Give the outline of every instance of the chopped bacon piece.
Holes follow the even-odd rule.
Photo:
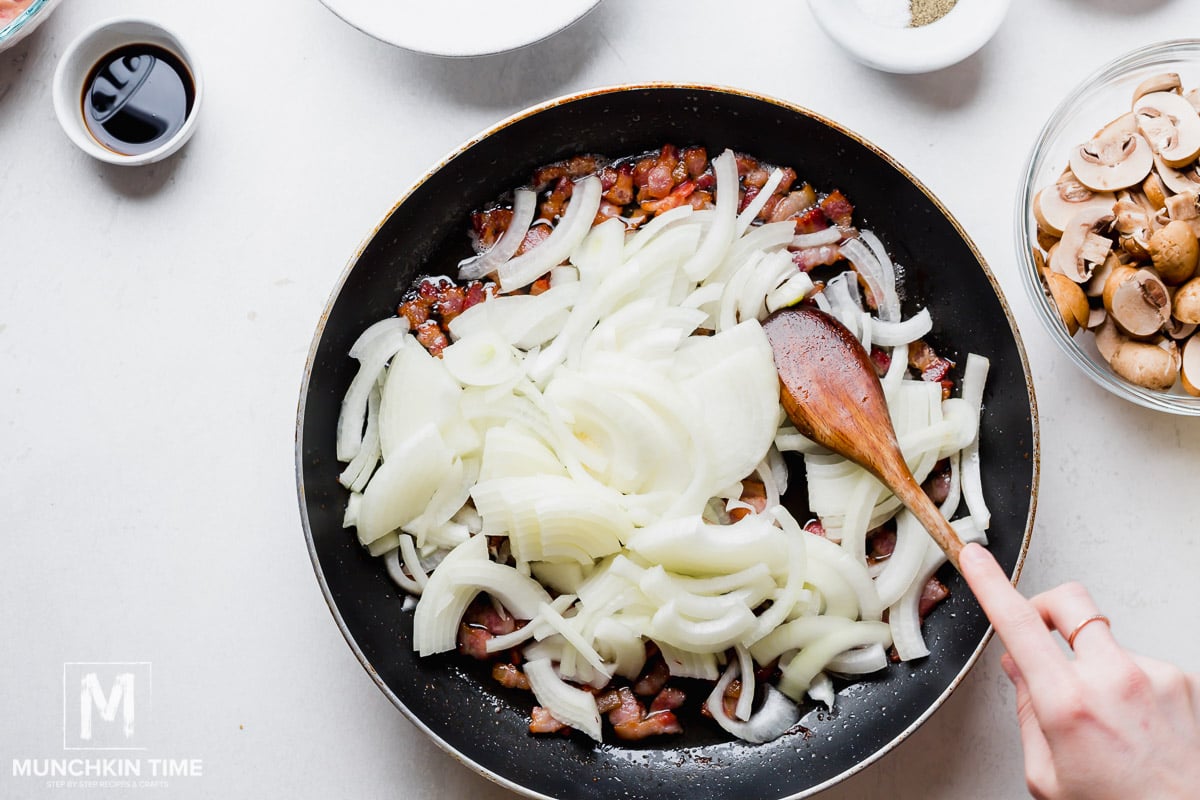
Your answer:
[[[697,146],[692,146],[684,149],[680,155],[681,160],[685,167],[688,177],[694,179],[698,178],[706,171],[708,164],[708,158],[705,148]]]
[[[942,383],[943,400],[949,395],[954,383],[947,376],[949,372],[954,366],[954,362],[941,357],[924,340],[918,340],[910,346],[909,355],[909,366],[920,373],[922,380]]]
[[[556,182],[566,177],[568,173],[566,165],[562,163],[558,163],[545,166],[538,169],[534,172],[531,182],[535,191],[540,192],[548,188]]]
[[[534,706],[531,715],[531,722],[529,728],[531,733],[539,734],[546,733],[569,732],[570,728],[553,717],[548,710],[540,706]]]
[[[768,222],[779,222],[795,216],[811,207],[810,196],[803,191],[794,191],[786,194],[775,204],[767,218]]]
[[[656,657],[651,659],[633,686],[633,692],[638,695],[647,697],[656,695],[663,689],[670,676],[669,668],[664,659]]]
[[[683,729],[673,712],[669,710],[665,710],[651,714],[643,719],[637,720],[631,720],[614,725],[614,731],[619,738],[626,740],[640,740],[651,736],[682,733]]]
[[[426,305],[418,300],[415,299],[406,301],[399,306],[398,311],[399,315],[404,316],[408,321],[410,329],[415,329],[428,320],[430,308]]]
[[[646,184],[638,195],[640,201],[644,197],[650,199],[661,199],[667,197],[671,192],[674,186],[674,181],[671,169],[661,163],[654,166],[647,175]]]
[[[933,575],[923,588],[919,601],[918,613],[922,620],[940,603],[948,597],[950,593],[946,586]]]
[[[459,626],[458,643],[458,652],[479,660],[488,660],[494,655],[486,650],[487,642],[494,637],[485,628],[473,626],[464,623]]]
[[[466,291],[460,286],[448,286],[441,293],[432,310],[440,316],[443,324],[447,325],[461,313],[465,307]]]
[[[536,280],[530,285],[529,292],[530,295],[538,295],[550,289],[550,281],[549,277],[543,277]]]
[[[601,174],[603,194],[603,199],[616,206],[626,206],[634,200],[634,173],[633,166],[629,164],[623,164],[616,168],[608,167]],[[611,175],[611,184],[606,185],[606,179],[607,175]]]
[[[835,245],[825,245],[827,246],[811,247],[796,251],[792,254],[792,260],[801,271],[808,272],[819,266],[831,265],[841,260],[841,249]]]
[[[760,162],[752,157],[742,154],[735,154],[735,162],[739,178],[743,178],[751,172],[759,168]]]
[[[511,209],[497,207],[472,214],[472,225],[477,237],[480,247],[485,250],[490,249],[511,224],[513,213]]]
[[[495,285],[490,283],[485,286],[481,281],[473,281],[468,284],[462,310],[468,309],[482,302],[487,298],[489,294],[494,294]]]
[[[564,212],[568,201],[572,195],[574,185],[569,178],[565,177],[560,178],[546,199],[540,204],[538,218],[550,221],[554,221],[560,218]]]
[[[868,533],[867,538],[867,558],[869,564],[878,563],[890,557],[894,551],[897,539],[896,530],[880,527]]]
[[[700,210],[713,207],[713,197],[710,192],[697,190],[691,194],[688,200],[690,205],[696,210]]]
[[[657,215],[673,209],[685,203],[695,189],[695,183],[689,180],[685,180],[662,199],[654,201],[644,201],[640,202],[641,209],[653,215]]]
[[[682,690],[671,687],[665,687],[655,698],[650,707],[650,713],[654,714],[658,712],[674,710],[682,706],[686,700],[686,695]]]
[[[761,166],[757,166],[746,173],[743,178],[743,183],[748,189],[752,187],[759,191],[766,184],[770,176],[770,172]]]
[[[830,222],[841,227],[850,227],[852,224],[853,206],[839,189],[836,189],[819,203],[819,207]]]
[[[610,219],[618,217],[622,215],[624,209],[620,206],[614,204],[602,199],[596,215],[593,220],[593,226],[598,225]]]
[[[508,663],[495,663],[492,672],[492,677],[504,687],[530,691],[531,686],[527,677],[521,669],[515,665]]]
[[[553,229],[549,225],[539,224],[535,224],[530,227],[520,246],[518,248],[515,255],[521,255],[542,243],[551,233]]]
[[[824,538],[828,538],[827,533],[822,524],[818,519],[813,519],[805,523],[804,530],[814,535]]]
[[[943,459],[937,463],[922,487],[926,493],[934,503],[939,505],[945,502],[949,495],[951,480],[950,463],[948,459]]]
[[[818,205],[802,213],[796,217],[796,234],[806,234],[815,233],[829,228],[830,224],[822,210]]]
[[[566,173],[569,177],[575,179],[590,175],[596,172],[598,167],[598,162],[595,156],[591,155],[577,155],[570,158],[565,165]]]
[[[892,360],[891,355],[877,347],[873,346],[870,353],[870,357],[873,365],[878,376],[882,377],[889,371]]]
[[[698,191],[703,191],[707,192],[716,188],[716,179],[714,174],[710,172],[707,172],[694,179]]]
[[[756,478],[747,478],[742,481],[742,493],[739,500],[753,507],[753,512],[761,514],[766,510],[767,495],[764,483]],[[730,511],[730,518],[735,522],[749,515],[752,511],[742,508],[735,508]]]
[[[596,702],[599,713],[605,714],[619,707],[621,703],[621,697],[618,690],[613,689],[602,693],[596,696]]]
[[[739,201],[738,210],[739,214],[748,207],[760,191],[761,187],[752,185],[748,185],[742,193]]]
[[[614,726],[628,722],[640,720],[644,715],[644,707],[634,694],[632,690],[627,687],[622,687],[617,690],[618,698],[618,705],[610,711],[608,719]]]
[[[445,347],[449,345],[449,340],[437,321],[429,319],[417,327],[415,336],[431,355],[440,356]]]
[[[463,621],[470,625],[483,628],[493,635],[504,635],[514,632],[517,628],[516,620],[506,611],[484,596],[476,597],[463,616]]]

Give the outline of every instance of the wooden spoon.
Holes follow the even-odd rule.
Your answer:
[[[870,358],[858,340],[835,318],[811,306],[781,309],[762,323],[772,348],[780,379],[782,404],[794,426],[808,438],[859,465],[881,480],[918,519],[957,569],[962,542],[937,507],[913,477],[900,450],[889,415],[883,389]]]

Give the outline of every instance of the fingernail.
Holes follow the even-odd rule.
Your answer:
[[[977,565],[984,563],[988,559],[988,555],[985,549],[977,543],[973,542],[964,546],[959,555],[960,563],[967,563]]]

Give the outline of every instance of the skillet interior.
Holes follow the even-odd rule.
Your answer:
[[[813,710],[803,721],[813,735],[792,734],[756,747],[728,741],[712,723],[686,720],[684,736],[633,747],[595,746],[584,737],[533,737],[526,732],[530,695],[498,689],[483,670],[454,656],[418,660],[411,648],[412,613],[401,611],[402,597],[382,569],[341,525],[345,493],[336,482],[335,429],[339,404],[357,365],[345,353],[364,327],[394,312],[399,296],[418,273],[447,273],[468,251],[468,212],[527,180],[535,167],[584,151],[618,157],[671,144],[704,144],[714,156],[727,146],[794,169],[822,192],[840,187],[856,205],[857,220],[877,232],[906,272],[904,316],[928,305],[936,323],[930,343],[960,364],[970,350],[988,355],[993,365],[985,398],[981,445],[985,488],[992,511],[992,550],[1009,573],[1018,573],[1032,526],[1038,467],[1036,414],[1024,351],[998,288],[973,246],[937,202],[887,157],[853,135],[803,110],[744,93],[703,87],[652,86],[598,91],[556,102],[502,124],[431,173],[385,220],[348,270],[317,331],[302,392],[297,433],[297,465],[302,513],[318,578],[344,635],[381,688],[403,712],[453,754],[494,779],[530,794],[574,798],[775,798],[803,796],[866,765],[907,736],[945,697],[971,666],[989,635],[988,623],[959,577],[947,568],[941,575],[953,594],[925,623],[933,656],[843,689],[833,716]]]

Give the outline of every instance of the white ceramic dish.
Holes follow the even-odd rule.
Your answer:
[[[864,11],[856,0],[809,0],[810,8],[821,28],[856,60],[870,67],[886,72],[908,74],[929,72],[953,65],[975,53],[994,35],[1007,13],[1011,0],[959,0],[951,11],[939,20],[921,27],[893,27],[883,23]]]
[[[8,23],[0,26],[0,51],[7,49],[28,35],[42,23],[51,13],[61,0],[34,0],[27,8]]]
[[[193,57],[177,36],[153,22],[135,18],[117,18],[101,22],[80,34],[66,49],[58,62],[53,81],[53,101],[60,125],[71,140],[86,153],[104,162],[121,165],[135,166],[157,162],[177,152],[193,134],[203,98],[203,80]],[[89,132],[83,117],[81,100],[85,82],[93,67],[106,55],[116,49],[131,44],[149,44],[158,46],[174,54],[189,70],[194,88],[192,108],[183,125],[173,136],[155,149],[135,155],[122,154],[102,146]]]
[[[518,48],[541,40],[569,26],[597,5],[600,0],[507,0],[503,2],[485,3],[478,0],[440,0],[434,3],[403,3],[374,0],[322,0],[324,5],[350,25],[382,41],[409,50],[445,57],[468,57],[494,54]]]

